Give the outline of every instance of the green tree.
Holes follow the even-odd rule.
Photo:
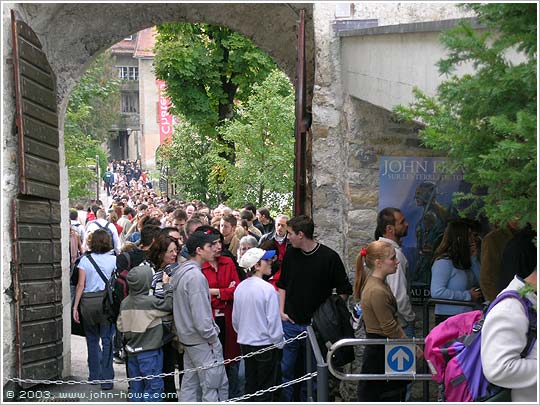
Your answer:
[[[414,89],[415,101],[407,107],[402,106],[396,107],[396,113],[403,119],[421,121],[426,127],[419,133],[426,146],[449,156],[449,171],[462,170],[464,177],[472,186],[472,194],[460,195],[457,199],[468,199],[477,202],[471,206],[487,216],[492,223],[504,223],[510,220],[519,220],[521,224],[536,222],[536,204],[537,78],[537,21],[536,4],[516,3],[509,4],[493,3],[464,5],[477,13],[479,20],[487,29],[475,31],[468,22],[461,22],[453,29],[442,34],[441,41],[448,51],[448,57],[438,62],[438,70],[449,78],[438,87],[436,96],[430,97],[418,89]],[[475,70],[473,74],[455,75],[455,67],[464,62],[472,63]]]
[[[254,85],[252,94],[242,106],[239,119],[227,121],[220,129],[223,138],[235,146],[236,161],[232,163],[217,156],[213,157],[217,164],[213,167],[223,167],[225,174],[222,185],[229,196],[227,203],[238,208],[248,201],[253,201],[259,206],[266,205],[276,212],[281,212],[292,207],[294,144],[294,92],[291,83],[283,73],[276,69],[259,85]]]
[[[212,188],[209,181],[213,166],[211,154],[211,141],[206,137],[199,134],[196,128],[186,121],[182,121],[175,127],[173,137],[166,143],[160,146],[157,155],[157,161],[158,165],[162,164],[169,167],[169,179],[177,185],[177,193],[186,200],[197,199],[213,205],[217,204],[217,190]]]
[[[251,84],[263,81],[271,70],[275,68],[275,64],[268,54],[256,47],[251,41],[228,28],[203,24],[170,23],[158,25],[158,34],[156,40],[154,65],[156,76],[167,83],[167,92],[172,102],[171,112],[186,119],[202,133],[213,135],[217,133],[217,127],[226,119],[232,119],[235,115],[235,102],[246,100],[250,93]]]
[[[64,131],[64,144],[69,183],[69,198],[73,199],[94,194],[88,187],[95,179],[95,172],[87,166],[95,163],[95,155],[99,156],[101,173],[105,171],[108,157],[101,144],[109,138],[109,130],[118,116],[120,101],[119,81],[116,77],[113,61],[109,53],[103,53],[93,62],[74,89],[71,95],[66,112]]]

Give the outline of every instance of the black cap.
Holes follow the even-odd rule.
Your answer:
[[[206,243],[212,243],[220,238],[218,234],[213,233],[209,230],[205,231],[196,231],[192,233],[186,242],[187,251],[190,256],[193,256],[195,252],[198,247],[203,248]]]

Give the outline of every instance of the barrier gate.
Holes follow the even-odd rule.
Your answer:
[[[315,362],[317,370],[317,402],[328,402],[328,371],[338,379],[348,381],[373,380],[396,380],[427,381],[432,381],[432,374],[422,374],[414,372],[407,373],[401,372],[391,372],[383,374],[354,374],[344,373],[337,369],[332,364],[332,354],[343,347],[361,345],[383,345],[393,346],[388,352],[388,357],[394,358],[398,369],[404,369],[411,360],[411,353],[406,350],[407,344],[412,345],[424,345],[424,339],[417,338],[397,339],[356,339],[358,338],[343,339],[335,342],[329,349],[325,360],[319,348],[312,326],[307,326],[308,342],[306,349],[308,371],[311,371],[311,362],[312,350],[315,357]],[[308,379],[308,400],[314,401],[312,385],[312,381]],[[413,350],[412,356],[416,357],[415,351]],[[399,352],[403,349],[403,353]],[[414,360],[411,364],[415,364]]]

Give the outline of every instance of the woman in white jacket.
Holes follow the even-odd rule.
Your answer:
[[[529,319],[520,301],[514,298],[506,298],[493,307],[486,317],[482,330],[482,343],[481,355],[483,370],[486,377],[490,382],[501,387],[511,389],[512,402],[531,402],[538,403],[537,392],[537,346],[536,341],[526,357],[522,358],[521,353],[527,345],[527,333],[529,326]],[[536,310],[537,300],[536,288],[537,283],[537,274],[536,270],[524,280],[516,275],[505,290],[529,291],[526,296]]]

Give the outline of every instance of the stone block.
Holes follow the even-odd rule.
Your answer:
[[[351,208],[355,208],[359,209],[364,208],[376,208],[378,203],[378,190],[368,189],[369,188],[360,187],[352,186],[354,187],[349,187],[350,191],[349,196],[349,200]]]
[[[325,139],[327,138],[329,134],[329,130],[328,126],[315,124],[312,126],[313,138],[314,140],[319,139]]]

